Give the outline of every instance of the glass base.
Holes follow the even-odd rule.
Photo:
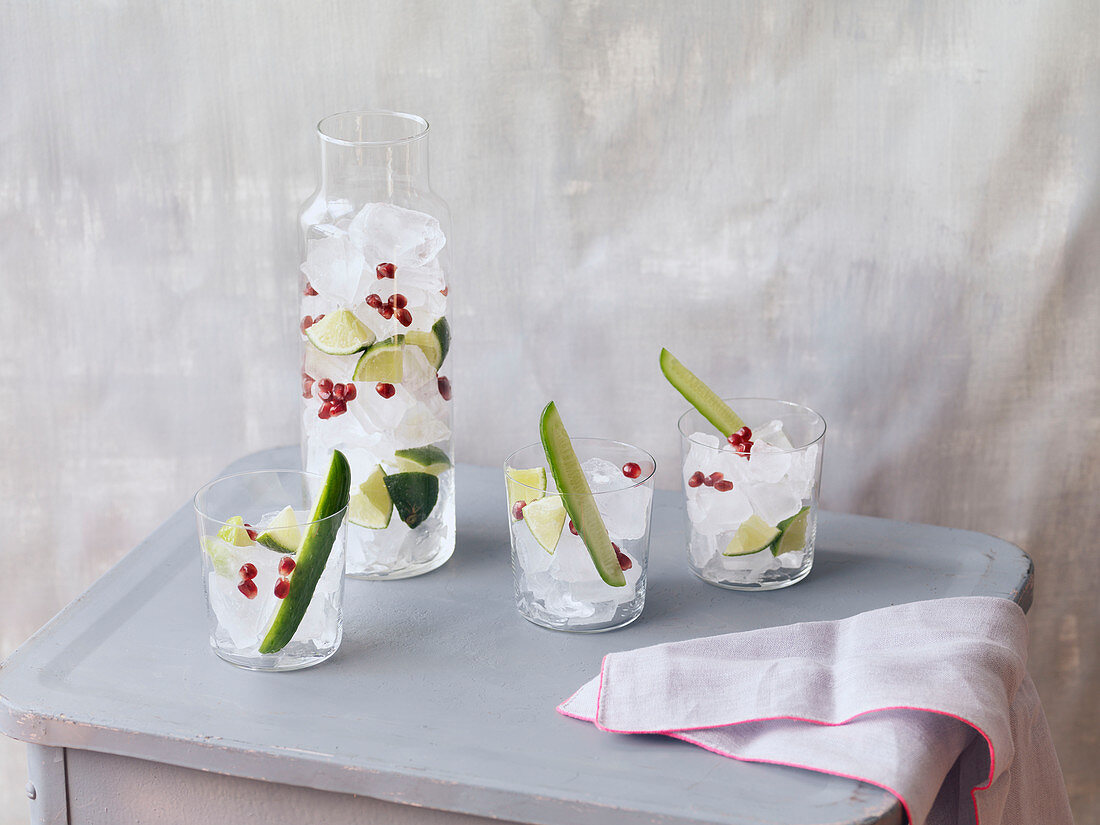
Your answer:
[[[424,562],[404,566],[376,572],[347,572],[345,577],[359,580],[374,581],[385,581],[405,579],[423,575],[437,569],[447,562],[453,556],[454,548],[453,546],[444,552]]]
[[[624,627],[637,620],[641,614],[644,603],[644,589],[638,598],[624,604],[608,619],[604,621],[589,622],[575,617],[563,617],[539,609],[538,605],[529,602],[517,604],[517,610],[523,618],[535,625],[552,630],[576,633],[600,633]]]
[[[233,653],[211,644],[211,648],[218,657],[232,665],[247,670],[273,672],[293,671],[311,667],[322,663],[332,657],[339,650],[340,639],[337,639],[336,644],[329,648],[318,650],[309,644],[310,652],[294,650],[308,645],[293,643],[283,650],[273,654]]]
[[[729,590],[746,591],[764,591],[782,589],[798,583],[808,576],[812,568],[812,560],[805,567],[795,572],[794,576],[770,580],[766,579],[752,582],[743,582],[714,579],[702,574],[699,570],[689,565],[693,574],[706,583]]]

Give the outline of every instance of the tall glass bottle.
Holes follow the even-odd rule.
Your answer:
[[[447,316],[450,268],[447,205],[431,191],[428,174],[428,123],[417,116],[385,111],[358,111],[330,115],[318,124],[322,181],[300,212],[302,372],[302,444],[304,468],[322,472],[334,448],[343,450],[352,467],[352,498],[348,513],[347,574],[362,579],[396,579],[419,575],[443,565],[454,551],[455,514],[451,387],[447,377],[451,336]]]

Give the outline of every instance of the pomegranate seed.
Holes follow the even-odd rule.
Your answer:
[[[385,301],[384,306],[391,309],[395,308],[394,298],[391,296]]]
[[[252,525],[246,523],[243,525],[250,540],[255,541],[258,534],[256,530]]]
[[[744,440],[743,436],[739,432],[735,432],[728,436],[727,440],[730,444],[730,445],[735,447],[742,443]]]
[[[330,418],[332,414],[331,401],[325,401],[320,407],[318,413],[318,417],[323,420],[326,420]]]
[[[254,564],[250,563],[246,563],[240,567],[239,573],[242,579],[249,580],[253,579],[257,576],[258,571]]]
[[[524,518],[523,511],[526,506],[526,502],[521,500],[514,503],[512,510],[512,515],[515,520],[521,520]]]
[[[451,384],[449,380],[446,376],[439,376],[437,380],[438,389],[444,400],[449,401],[452,397]]]
[[[441,294],[446,297],[448,294],[448,289],[449,288],[445,287],[440,290]]]
[[[714,482],[710,476],[704,476],[701,483],[705,486],[709,487],[713,487]]]
[[[633,564],[632,560],[613,543],[613,547],[616,553],[616,558],[622,571],[626,571],[632,568]]]
[[[314,383],[314,379],[307,375],[303,375],[302,384],[302,394],[304,398],[308,398],[312,397],[312,387]]]
[[[710,475],[709,480],[709,484],[706,486],[714,486],[718,482],[724,479],[724,474],[721,472],[715,472]]]
[[[635,479],[639,477],[641,473],[640,465],[634,462],[628,462],[622,466],[622,471],[625,477]]]
[[[327,401],[332,397],[334,386],[333,382],[330,379],[324,378],[316,382],[317,397],[323,401]]]
[[[568,525],[570,532],[575,536],[579,534],[574,525],[573,521],[570,518]]]
[[[300,330],[303,334],[311,326],[315,323],[314,319],[310,316],[307,315],[302,318],[300,324]]]
[[[372,308],[376,309],[380,309],[383,305],[381,298],[378,294],[371,293],[373,294],[368,295],[366,299],[366,304]]]
[[[341,383],[335,383],[332,388],[332,397],[337,400],[343,400],[345,396],[346,386]]]
[[[727,492],[732,490],[734,486],[733,483],[727,480],[721,480],[714,483],[714,490],[721,492]]]
[[[391,319],[394,314],[393,308],[384,305],[379,311],[383,318],[387,320]]]
[[[290,587],[290,581],[286,578],[279,578],[276,583],[274,589],[274,596],[280,600],[285,598],[289,591]]]
[[[695,471],[689,478],[687,482],[689,487],[695,488],[703,484],[705,479],[704,474],[700,471]]]
[[[250,579],[242,580],[238,585],[238,590],[248,599],[254,599],[258,592],[256,584]]]
[[[321,314],[319,315],[314,317],[312,321],[313,324],[319,323],[325,316],[325,314]]]
[[[392,263],[381,263],[376,266],[376,274],[378,279],[389,278],[391,279],[395,277],[396,266]]]
[[[329,402],[331,409],[331,416],[337,416],[346,412],[346,403],[342,400],[335,400],[335,399]]]
[[[387,399],[393,397],[396,392],[395,388],[392,384],[380,382],[375,387],[377,393],[382,397]]]
[[[744,426],[738,430],[737,434],[741,436],[742,440],[749,441],[752,437],[752,431],[748,426]]]
[[[406,307],[408,302],[406,297],[402,294],[398,293],[391,298],[392,304],[396,309],[401,309]]]
[[[289,556],[285,556],[280,559],[278,569],[280,576],[289,576],[291,572],[295,569],[296,563],[293,557]]]
[[[303,294],[307,296],[315,296],[319,294],[313,287],[307,280]]]
[[[401,308],[396,310],[395,314],[397,319],[402,325],[406,327],[410,326],[413,320],[411,312],[405,308]]]
[[[346,389],[345,390],[344,401],[350,401],[355,399],[357,395],[357,391],[355,386],[352,382],[345,385]]]

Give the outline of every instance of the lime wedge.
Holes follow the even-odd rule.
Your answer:
[[[224,541],[217,537],[205,535],[201,537],[204,550],[210,556],[215,572],[218,576],[230,578],[235,576],[239,568],[238,560],[232,549]]]
[[[609,585],[617,587],[625,586],[626,580],[586,479],[554,402],[550,402],[543,410],[540,421],[540,434],[547,460],[565,509],[583,541],[602,580]]]
[[[550,553],[554,553],[565,523],[567,514],[559,496],[550,496],[531,502],[523,509],[523,519],[529,527],[532,534],[539,544]]]
[[[508,494],[509,511],[511,511],[517,501],[524,501],[529,503],[543,498],[547,485],[546,469],[542,467],[528,469],[507,469],[506,474],[506,483]]]
[[[386,476],[383,481],[399,517],[409,528],[414,529],[424,522],[433,510],[438,499],[439,483],[437,476],[424,472],[403,472]]]
[[[403,347],[405,336],[399,335],[376,343],[369,347],[360,358],[353,373],[353,381],[399,383],[403,377]]]
[[[420,347],[432,367],[437,370],[441,367],[449,350],[451,335],[449,325],[445,317],[441,317],[428,332],[413,331],[405,334],[406,343],[412,344]]]
[[[777,529],[781,532],[778,538],[772,545],[772,552],[774,556],[779,556],[785,553],[804,550],[808,525],[809,507],[804,506],[794,515],[779,522]]]
[[[359,526],[375,529],[385,529],[391,521],[393,506],[384,481],[386,474],[381,466],[376,466],[367,479],[359,486],[358,491],[351,496],[348,513],[348,521]]]
[[[307,339],[321,352],[332,355],[349,355],[364,349],[375,342],[375,335],[349,309],[341,309],[325,315],[323,319],[309,327],[305,332]]]
[[[404,449],[395,451],[396,462],[400,471],[417,471],[429,473],[436,476],[453,466],[447,452],[438,447],[429,445],[427,446]]]
[[[768,548],[779,534],[779,530],[769,525],[762,519],[754,514],[741,524],[726,548],[722,554],[726,556],[740,556],[753,554]]]
[[[727,438],[745,425],[743,420],[711,389],[689,370],[666,349],[662,349],[660,355],[660,367],[667,380],[683,395],[688,402]]]
[[[260,544],[281,553],[295,553],[301,541],[301,532],[292,507],[286,506],[272,521],[265,530],[255,540]]]
[[[336,449],[331,462],[327,476],[310,517],[309,527],[296,555],[296,565],[291,576],[289,590],[276,614],[271,627],[259,648],[261,654],[273,653],[283,649],[293,638],[308,608],[319,580],[324,570],[343,519],[332,517],[348,506],[351,474],[346,457]]]
[[[235,516],[228,519],[223,527],[218,530],[218,538],[224,541],[228,544],[236,546],[248,546],[253,544],[244,525],[243,517],[239,516]]]

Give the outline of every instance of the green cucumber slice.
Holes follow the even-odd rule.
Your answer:
[[[411,529],[415,529],[426,520],[437,503],[439,490],[439,481],[437,476],[424,472],[404,472],[386,476],[383,480],[400,519]]]
[[[310,517],[309,527],[296,555],[296,565],[291,575],[289,591],[276,613],[272,626],[258,649],[261,654],[275,653],[281,650],[291,641],[308,608],[319,580],[324,570],[343,519],[331,517],[347,508],[349,500],[351,473],[347,458],[338,450],[334,450],[327,476]]]
[[[772,543],[772,550],[773,556],[779,556],[785,553],[804,550],[809,518],[809,506],[804,506],[794,515],[779,522],[777,528],[780,532],[779,537]]]
[[[700,379],[692,373],[666,349],[662,348],[660,355],[660,367],[667,380],[680,392],[689,403],[727,438],[745,425],[743,420],[713,391]]]
[[[288,506],[278,514],[261,534],[256,539],[257,543],[281,553],[295,553],[301,541],[301,532],[292,507]]]
[[[589,486],[554,402],[550,402],[543,410],[540,420],[540,435],[548,463],[565,508],[584,543],[602,580],[609,585],[617,587],[625,586],[626,580]]]

